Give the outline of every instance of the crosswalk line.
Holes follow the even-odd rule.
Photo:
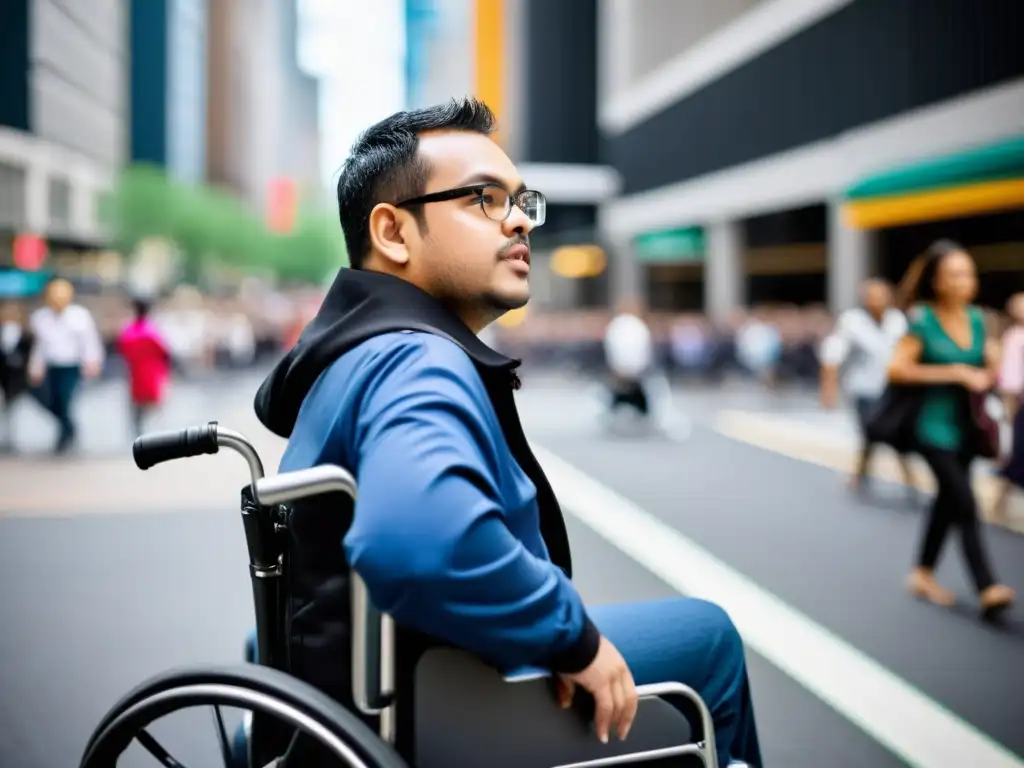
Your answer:
[[[551,452],[536,445],[535,452],[565,510],[680,593],[711,599],[726,609],[751,648],[914,768],[942,768],[953,765],[984,766],[988,768],[1024,768],[1024,760],[870,657],[769,592],[645,510],[606,487]]]

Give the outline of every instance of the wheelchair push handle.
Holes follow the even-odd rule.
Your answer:
[[[145,434],[134,440],[132,452],[135,462],[139,469],[146,470],[158,464],[174,460],[218,453],[221,447],[233,450],[246,460],[253,485],[264,476],[264,468],[261,459],[250,441],[241,433],[219,426],[215,420],[205,425]]]
[[[139,469],[146,470],[158,464],[178,459],[217,453],[219,449],[217,423],[211,422],[205,425],[189,427],[184,429],[155,432],[142,435],[134,441],[132,451],[135,462]]]

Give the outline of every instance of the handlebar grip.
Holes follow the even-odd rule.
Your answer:
[[[216,454],[219,448],[217,437],[217,422],[211,422],[206,425],[191,427],[185,429],[150,433],[138,437],[133,444],[133,457],[138,468],[144,470],[168,461],[207,454]]]

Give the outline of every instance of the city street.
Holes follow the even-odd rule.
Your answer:
[[[960,598],[960,607],[945,611],[913,601],[902,586],[918,545],[924,494],[914,502],[896,478],[890,457],[881,457],[871,497],[858,500],[844,491],[842,470],[853,458],[854,434],[845,414],[821,414],[806,394],[768,395],[743,384],[712,391],[676,389],[676,404],[694,420],[689,440],[601,431],[583,382],[523,371],[522,419],[567,513],[579,588],[593,603],[666,597],[683,593],[715,600],[728,609],[746,641],[766,765],[781,768],[1024,766],[1024,676],[1024,609],[1018,608],[1000,628],[979,623],[956,539],[948,543],[939,576]],[[75,458],[54,460],[44,455],[53,428],[27,404],[16,424],[31,455],[0,458],[0,550],[4,578],[0,587],[0,766],[54,768],[75,765],[92,728],[114,701],[149,675],[180,664],[240,661],[243,635],[252,624],[251,593],[235,499],[246,478],[244,463],[232,453],[138,471],[130,461],[127,411],[121,384],[102,383],[87,390],[78,403],[83,446]],[[177,427],[215,419],[250,436],[272,472],[284,445],[255,422],[250,403],[259,377],[249,375],[177,386],[171,402],[152,427]],[[1018,504],[1007,526],[985,526],[994,563],[1001,580],[1024,589],[1024,519]],[[214,744],[212,720],[176,730]],[[991,497],[992,481],[981,467],[976,483],[983,501]]]

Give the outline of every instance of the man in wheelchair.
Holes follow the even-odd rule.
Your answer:
[[[329,495],[296,503],[289,525],[288,670],[351,706],[348,611],[349,566],[361,573],[374,603],[406,631],[465,649],[504,671],[530,665],[554,671],[562,704],[568,708],[577,687],[593,696],[596,738],[626,738],[637,709],[636,685],[671,679],[698,690],[713,715],[720,764],[762,765],[741,639],[726,613],[711,602],[687,598],[586,608],[572,583],[569,543],[560,507],[523,433],[514,402],[517,363],[486,346],[475,334],[505,312],[524,305],[529,297],[530,231],[545,222],[546,198],[524,184],[511,161],[491,138],[495,117],[482,102],[466,100],[426,109],[398,113],[369,128],[356,143],[337,184],[338,206],[352,268],[341,270],[316,317],[257,393],[255,410],[266,427],[288,439],[281,472],[327,463],[349,468],[359,481],[358,515]]]

